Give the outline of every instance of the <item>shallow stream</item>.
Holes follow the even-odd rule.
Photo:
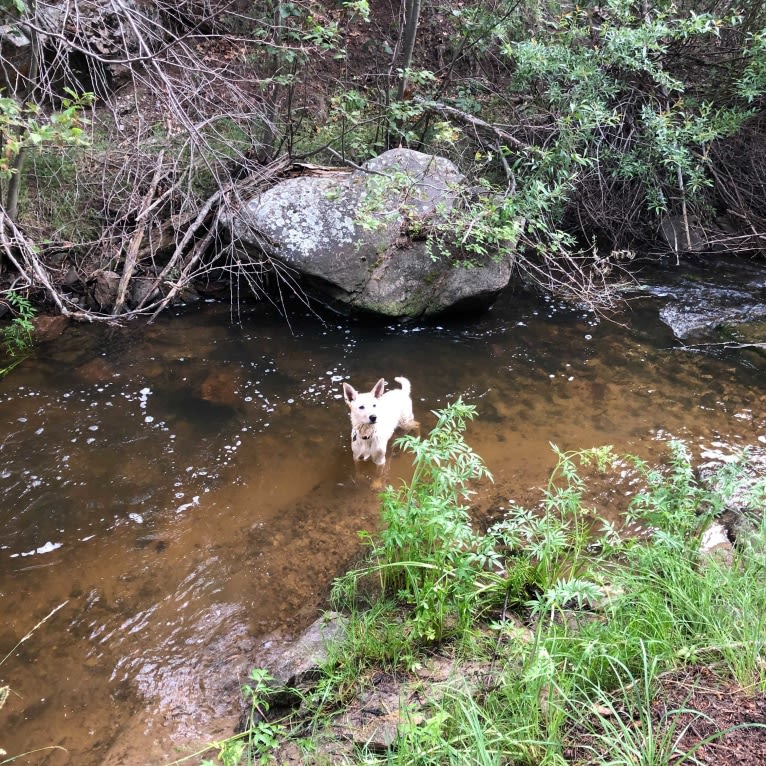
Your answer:
[[[496,483],[483,494],[487,505],[533,498],[555,462],[549,443],[568,449],[606,444],[653,460],[671,436],[685,439],[701,459],[765,441],[766,397],[764,355],[751,349],[720,350],[717,354],[684,348],[659,319],[660,298],[637,299],[613,321],[510,293],[483,318],[427,324],[378,326],[303,313],[286,320],[267,307],[245,307],[233,318],[227,305],[211,303],[185,308],[152,324],[113,328],[76,325],[0,381],[0,591],[3,615],[0,632],[0,679],[13,690],[0,716],[0,744],[10,755],[45,747],[16,763],[98,766],[170,763],[199,744],[230,735],[238,713],[239,688],[263,644],[288,637],[321,613],[332,579],[360,556],[359,530],[375,528],[379,508],[366,471],[355,474],[348,443],[348,419],[339,384],[345,378],[364,390],[381,377],[408,376],[412,383],[416,414],[426,432],[435,420],[431,412],[461,396],[479,409],[466,438],[492,470]],[[390,468],[392,481],[407,476],[408,457],[397,455]]]

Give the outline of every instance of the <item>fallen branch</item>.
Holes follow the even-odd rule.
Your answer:
[[[215,234],[215,226],[209,228],[204,237],[196,243],[192,251],[191,257],[171,289],[159,304],[149,320],[150,323],[154,321],[159,314],[170,302],[185,285],[192,270],[201,259],[211,242]]]
[[[236,188],[240,196],[252,193],[267,180],[283,172],[289,165],[289,161],[286,157],[272,163],[264,169],[264,173],[240,183],[232,182],[212,194],[201,207],[196,216],[185,232],[166,265],[153,281],[145,296],[136,307],[135,311],[145,310],[148,299],[167,278],[168,274],[182,263],[186,249],[193,238],[206,224],[209,230],[200,241],[208,245],[212,239],[215,227],[210,225],[213,220],[217,221],[220,215],[220,205],[227,204],[231,193]],[[199,261],[204,251],[198,242],[194,247],[191,261],[181,267],[181,275],[175,282],[170,292],[174,295],[187,284],[191,273],[191,266]],[[165,307],[170,299],[163,299],[160,303],[161,307]],[[152,319],[158,314],[155,310]]]
[[[18,228],[12,218],[6,214],[5,210],[0,207],[0,244],[6,256],[16,268],[20,274],[24,275],[32,283],[36,282],[45,289],[55,303],[62,314],[68,315],[68,311],[64,305],[58,292],[50,281],[43,265],[37,256],[33,245]],[[15,256],[14,249],[20,254],[23,266]]]
[[[471,114],[440,102],[430,101],[421,97],[417,96],[412,99],[427,111],[435,112],[464,125],[472,127],[477,138],[479,138],[479,132],[490,133],[495,137],[495,144],[497,139],[520,150],[529,151],[533,148],[505,130],[483,120]]]
[[[164,155],[164,150],[158,154],[154,176],[147,192],[142,202],[140,211],[137,217],[138,226],[131,239],[126,254],[123,270],[119,284],[115,304],[112,311],[112,315],[117,315],[123,312],[128,287],[137,263],[137,255],[147,227],[146,221],[142,220],[153,199],[162,174]]]
[[[683,348],[692,349],[717,347],[725,349],[740,349],[747,348],[766,349],[766,342],[738,342],[724,341],[726,342],[684,344]]]

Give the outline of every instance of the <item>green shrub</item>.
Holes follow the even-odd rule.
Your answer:
[[[431,705],[401,724],[396,748],[381,757],[364,752],[364,763],[415,764],[518,764],[522,766],[565,766],[572,745],[595,766],[618,763],[669,766],[680,758],[692,764],[697,747],[678,753],[686,710],[669,710],[660,722],[650,712],[661,674],[685,664],[704,663],[747,688],[766,688],[766,520],[762,520],[727,562],[700,555],[700,536],[705,524],[735,497],[762,508],[766,481],[754,481],[745,456],[702,483],[693,469],[690,454],[683,442],[670,442],[667,462],[654,467],[633,456],[619,457],[610,447],[564,452],[553,446],[557,461],[536,510],[510,505],[504,518],[483,533],[472,528],[467,504],[475,481],[490,477],[485,466],[466,444],[462,435],[475,410],[460,400],[437,414],[437,425],[423,441],[408,436],[397,442],[414,456],[414,478],[382,494],[383,531],[363,536],[370,548],[369,563],[335,582],[334,601],[352,609],[347,641],[336,647],[311,703],[316,706],[315,724],[355,692],[371,666],[402,672],[417,669],[436,641],[457,660],[456,678],[445,682]],[[595,488],[626,472],[639,489],[631,504],[631,515],[643,532],[621,535],[615,523],[598,526],[598,516],[586,501]],[[488,678],[479,689],[459,676],[461,659],[482,663]],[[355,611],[360,583],[379,585],[368,609]]]
[[[466,629],[478,599],[477,574],[498,568],[498,556],[491,539],[473,532],[466,501],[472,494],[470,482],[491,476],[479,457],[473,453],[463,439],[466,422],[475,416],[475,408],[459,400],[437,414],[437,423],[425,441],[408,435],[396,441],[400,447],[413,454],[414,472],[412,479],[398,488],[390,486],[383,492],[382,507],[383,530],[377,539],[368,538],[372,549],[370,555],[371,565],[365,572],[375,571],[380,575],[383,592],[395,594],[400,601],[413,609],[413,617],[410,627],[414,639],[440,640],[447,630]]]
[[[33,338],[34,326],[32,321],[36,312],[29,300],[18,293],[11,291],[6,293],[5,300],[7,304],[11,309],[14,315],[9,326],[3,328],[1,332],[6,354],[10,361],[4,368],[0,369],[0,376],[10,371],[28,354],[33,344]]]

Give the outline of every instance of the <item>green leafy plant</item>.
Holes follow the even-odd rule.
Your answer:
[[[728,563],[699,556],[700,525],[734,496],[746,504],[762,507],[766,482],[755,479],[746,456],[702,482],[696,477],[687,447],[671,441],[667,461],[653,467],[633,456],[617,456],[610,447],[565,452],[553,446],[556,464],[534,510],[511,505],[504,518],[485,533],[473,530],[466,505],[476,481],[489,477],[486,467],[464,442],[463,433],[475,410],[460,400],[437,414],[437,425],[423,441],[407,436],[396,443],[413,455],[414,478],[382,493],[382,531],[362,534],[370,549],[369,563],[335,582],[333,602],[351,610],[347,638],[332,649],[322,680],[302,701],[311,707],[313,725],[321,731],[325,719],[369,681],[371,667],[417,678],[438,642],[440,654],[454,659],[455,674],[438,686],[427,708],[401,707],[397,745],[383,756],[364,751],[359,762],[401,764],[481,763],[564,766],[573,748],[593,765],[630,764],[652,766],[695,762],[695,754],[712,737],[691,745],[683,744],[687,727],[701,716],[683,704],[658,715],[655,702],[663,672],[699,662],[748,688],[766,688],[766,590],[764,583],[766,520],[761,519]],[[644,534],[621,537],[618,523],[601,525],[589,501],[616,471],[640,489],[631,509]],[[484,683],[470,683],[477,663],[486,674]],[[262,740],[267,752],[273,743],[270,728]],[[461,672],[461,659],[473,669]],[[305,707],[298,725],[305,728]]]
[[[0,95],[0,145],[2,149],[0,156],[0,179],[9,181],[8,194],[14,190],[14,178],[19,176],[24,152],[28,149],[39,147],[46,144],[55,145],[87,145],[88,139],[83,127],[82,111],[93,102],[92,93],[77,94],[68,89],[68,96],[61,101],[61,108],[51,113],[45,113],[40,106],[32,102],[22,103],[15,98]],[[8,203],[9,210],[14,206]]]
[[[646,525],[657,543],[681,548],[698,547],[700,537],[710,521],[722,508],[726,498],[719,492],[711,491],[697,480],[691,461],[691,454],[683,442],[672,440],[668,445],[670,454],[668,467],[651,467],[633,457],[632,462],[645,481],[647,487],[636,496],[631,504],[630,513],[632,519],[639,520]]]
[[[269,684],[274,680],[265,669],[255,668],[251,670],[250,683],[243,685],[243,693],[246,701],[250,706],[245,732],[247,745],[251,754],[256,754],[264,763],[268,758],[268,754],[274,750],[278,744],[280,736],[283,732],[283,727],[267,720],[266,715],[269,709]]]
[[[475,408],[460,400],[435,414],[438,421],[426,440],[407,435],[396,442],[399,447],[413,454],[414,472],[411,481],[397,488],[388,486],[382,496],[382,517],[385,527],[378,539],[369,538],[371,565],[344,578],[346,584],[372,572],[379,574],[384,592],[391,593],[414,610],[410,628],[414,639],[439,640],[456,624],[465,627],[477,599],[476,571],[490,571],[499,565],[492,540],[473,531],[465,502],[472,494],[471,482],[492,476],[481,460],[464,441],[463,432],[468,421],[475,416]]]
[[[93,102],[93,93],[78,94],[66,88],[67,97],[61,99],[59,109],[51,112],[44,111],[39,104],[30,99],[25,100],[0,95],[0,203],[10,219],[17,219],[24,173],[24,165],[30,151],[45,146],[65,145],[70,146],[81,146],[89,143],[83,127],[82,110]],[[16,6],[19,12],[28,12],[23,3]]]
[[[708,13],[681,14],[673,7],[657,7],[640,17],[628,3],[610,2],[605,5],[603,22],[594,28],[591,10],[581,6],[557,18],[548,36],[507,42],[503,50],[514,62],[517,88],[535,88],[542,93],[540,101],[560,116],[555,141],[547,143],[546,150],[527,152],[523,164],[532,177],[575,181],[594,164],[597,152],[603,174],[605,161],[619,176],[640,181],[657,210],[668,210],[670,198],[682,194],[690,196],[707,183],[705,148],[713,139],[732,134],[750,115],[749,109],[725,106],[687,95],[691,88],[680,72],[671,72],[665,64],[672,47],[717,37],[722,29],[737,26],[737,16],[716,17]],[[604,140],[605,134],[618,135],[627,118],[634,122],[642,140],[626,140],[618,146]],[[589,44],[594,33],[598,39],[597,45]],[[631,87],[636,89],[631,97],[626,94]],[[679,188],[679,173],[684,180]]]
[[[434,640],[442,637],[450,619],[456,619],[464,627],[477,598],[476,572],[498,568],[498,560],[490,539],[473,531],[465,502],[472,494],[471,482],[492,476],[481,460],[464,441],[463,435],[467,422],[475,416],[475,408],[459,400],[436,414],[437,422],[427,439],[421,440],[411,436],[401,438],[397,444],[413,455],[414,473],[410,482],[396,489],[389,486],[383,494],[382,517],[385,527],[372,552],[387,591],[395,591],[398,597],[414,607],[413,631],[416,637]]]
[[[529,582],[548,595],[543,598],[551,604],[560,602],[562,592],[567,591],[580,601],[592,596],[589,587],[576,596],[576,584],[585,585],[577,579],[578,572],[593,565],[593,553],[586,550],[592,539],[591,527],[596,514],[583,506],[583,496],[588,486],[577,467],[592,467],[601,474],[618,461],[610,446],[566,452],[551,444],[557,459],[543,494],[540,510],[530,510],[511,503],[502,520],[491,527],[489,532],[503,549],[517,556],[524,556],[530,564]]]
[[[36,311],[28,299],[18,293],[11,291],[5,295],[5,301],[15,315],[9,326],[1,330],[6,353],[11,360],[11,364],[0,370],[0,374],[6,373],[22,360],[29,352],[32,346],[34,329],[33,321]]]
[[[275,680],[265,669],[253,668],[250,675],[250,681],[242,686],[242,693],[249,707],[242,732],[226,739],[214,743],[199,751],[172,762],[169,766],[175,766],[197,757],[212,749],[217,750],[217,762],[225,766],[238,766],[243,763],[250,765],[270,763],[273,752],[278,746],[285,729],[281,724],[268,720],[270,684]],[[201,766],[216,766],[216,760],[204,759],[200,761]]]
[[[750,33],[745,52],[747,64],[737,83],[738,94],[750,104],[766,92],[766,27],[754,33]]]

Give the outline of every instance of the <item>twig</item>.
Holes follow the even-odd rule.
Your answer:
[[[215,234],[215,227],[211,226],[203,238],[196,243],[193,249],[191,257],[168,294],[164,297],[148,321],[153,322],[158,315],[184,286],[187,282],[188,276],[193,268],[201,258],[207,249]]]
[[[699,348],[718,347],[730,349],[753,348],[766,349],[766,342],[727,342],[684,344],[684,348]]]
[[[419,96],[415,96],[412,100],[421,105],[428,111],[433,111],[442,114],[466,125],[473,127],[476,132],[483,131],[492,133],[497,138],[519,149],[530,151],[531,147],[506,131],[471,114],[440,102],[430,101]]]
[[[0,243],[6,255],[16,267],[20,273],[24,274],[32,281],[32,274],[50,295],[61,313],[66,315],[68,311],[63,304],[57,290],[53,286],[42,265],[36,255],[33,248],[11,218],[0,208]],[[18,249],[26,265],[25,269],[14,256],[12,243],[7,236],[6,230],[10,230],[14,243]]]
[[[35,631],[53,616],[58,611],[68,604],[68,600],[63,602],[54,608],[17,642],[13,648],[0,661],[0,666],[2,666],[7,659],[16,651],[21,644],[31,638]]]
[[[159,153],[157,159],[155,173],[149,188],[142,202],[140,211],[137,217],[139,224],[130,242],[126,253],[125,262],[118,288],[115,304],[111,314],[115,316],[122,313],[125,302],[128,287],[137,263],[137,255],[146,230],[147,223],[141,220],[153,199],[163,170],[164,150]]]

